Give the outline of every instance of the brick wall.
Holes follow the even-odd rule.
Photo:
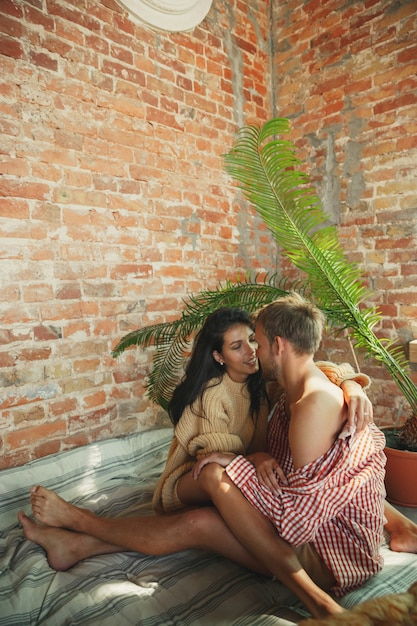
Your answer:
[[[14,466],[49,453],[164,423],[165,416],[144,398],[144,383],[149,364],[149,354],[130,352],[114,362],[110,350],[124,333],[138,326],[177,316],[183,297],[249,268],[270,269],[275,259],[264,230],[258,229],[252,212],[236,203],[236,192],[222,168],[222,155],[231,145],[234,132],[245,121],[269,118],[269,8],[266,0],[247,3],[214,1],[206,20],[191,33],[161,33],[133,22],[116,2],[47,0],[38,2],[3,0],[0,5],[1,128],[0,237],[1,322],[0,333],[0,467]]]
[[[417,7],[415,0],[401,2],[383,1],[347,2],[340,0],[280,0],[274,4],[274,68],[273,75],[275,114],[292,119],[293,138],[322,199],[323,205],[339,226],[341,241],[350,259],[361,263],[383,314],[383,335],[397,339],[402,346],[417,336]],[[390,424],[395,417],[403,415],[402,397],[384,370],[372,363],[361,360],[362,367],[374,380],[370,393],[380,425]],[[346,341],[326,341],[323,356],[353,362]],[[417,369],[414,365],[413,377],[417,384]]]
[[[231,1],[215,0],[206,20],[192,32],[170,34],[135,24],[115,1],[3,1],[0,5],[1,126],[0,235],[0,467],[13,466],[52,452],[167,422],[164,414],[149,403],[143,393],[150,355],[132,351],[113,361],[110,349],[123,334],[139,325],[162,321],[177,315],[183,297],[251,267],[261,271],[275,269],[275,249],[251,211],[240,200],[222,168],[222,154],[230,147],[234,131],[241,124],[268,119],[272,112],[293,119],[293,137],[327,209],[337,224],[349,257],[362,262],[384,314],[384,330],[404,343],[417,335],[416,157],[416,3],[273,0],[271,14],[267,0]],[[370,392],[381,420],[383,404],[395,415],[400,404],[399,394],[384,372],[369,363],[362,366],[376,379]],[[334,359],[353,361],[344,341],[327,341],[326,348]],[[269,32],[274,34],[274,57],[271,53]]]

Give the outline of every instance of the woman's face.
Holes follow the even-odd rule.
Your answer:
[[[238,323],[227,330],[224,335],[223,347],[221,353],[214,350],[213,355],[218,362],[223,362],[224,367],[231,379],[237,382],[245,382],[249,375],[257,372],[259,368],[259,364],[256,354],[257,342],[256,344],[254,331],[246,324]]]

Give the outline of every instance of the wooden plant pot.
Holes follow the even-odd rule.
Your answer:
[[[387,458],[385,483],[388,501],[394,504],[406,507],[417,507],[417,452],[414,452],[385,447],[384,451]]]

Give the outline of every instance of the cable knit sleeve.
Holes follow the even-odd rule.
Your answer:
[[[198,459],[212,452],[220,451],[223,452],[232,452],[238,454],[242,454],[246,451],[242,441],[238,435],[232,435],[227,433],[217,432],[212,432],[195,437],[189,444],[188,450],[190,454],[196,456]]]
[[[330,381],[340,387],[346,380],[352,380],[358,383],[364,389],[369,389],[372,380],[365,374],[360,372],[355,372],[352,366],[348,363],[337,364],[327,361],[317,361],[316,364],[318,368],[328,377]]]
[[[177,436],[187,450],[188,454],[193,457],[200,458],[212,452],[233,452],[237,454],[243,454],[246,449],[240,434],[231,432],[229,427],[230,419],[223,404],[220,399],[209,398],[209,402],[203,402],[203,416],[199,421],[199,431],[193,437],[189,437],[188,431],[188,440],[181,441],[181,429],[177,429]]]
[[[161,476],[153,497],[153,507],[156,512],[171,512],[184,506],[177,494],[177,488],[178,482],[182,476],[191,470],[197,459],[211,452],[233,452],[237,454],[244,454],[253,437],[255,425],[250,413],[250,398],[245,384],[232,381],[225,373],[221,381],[208,387],[203,394],[203,398],[192,407],[188,405],[184,410],[174,432],[174,438],[168,456],[165,468]]]
[[[229,380],[222,384],[208,389],[203,395],[201,402],[200,416],[197,421],[194,415],[194,420],[196,428],[194,433],[190,437],[190,427],[181,419],[176,428],[176,435],[181,444],[187,451],[189,455],[198,459],[212,452],[232,452],[236,454],[244,454],[253,436],[254,430],[254,424],[249,413],[249,399],[242,385],[235,389],[236,384]]]

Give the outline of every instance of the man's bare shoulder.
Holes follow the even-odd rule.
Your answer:
[[[300,467],[314,460],[326,452],[334,443],[346,420],[346,414],[344,404],[343,392],[326,378],[323,380],[320,375],[315,379],[306,381],[303,394],[290,408],[291,413],[289,439],[295,467]]]
[[[300,400],[303,407],[308,403],[312,404],[312,409],[318,402],[320,406],[321,403],[333,405],[342,407],[344,403],[344,396],[341,388],[333,383],[317,368],[313,372],[304,382],[304,388]]]

